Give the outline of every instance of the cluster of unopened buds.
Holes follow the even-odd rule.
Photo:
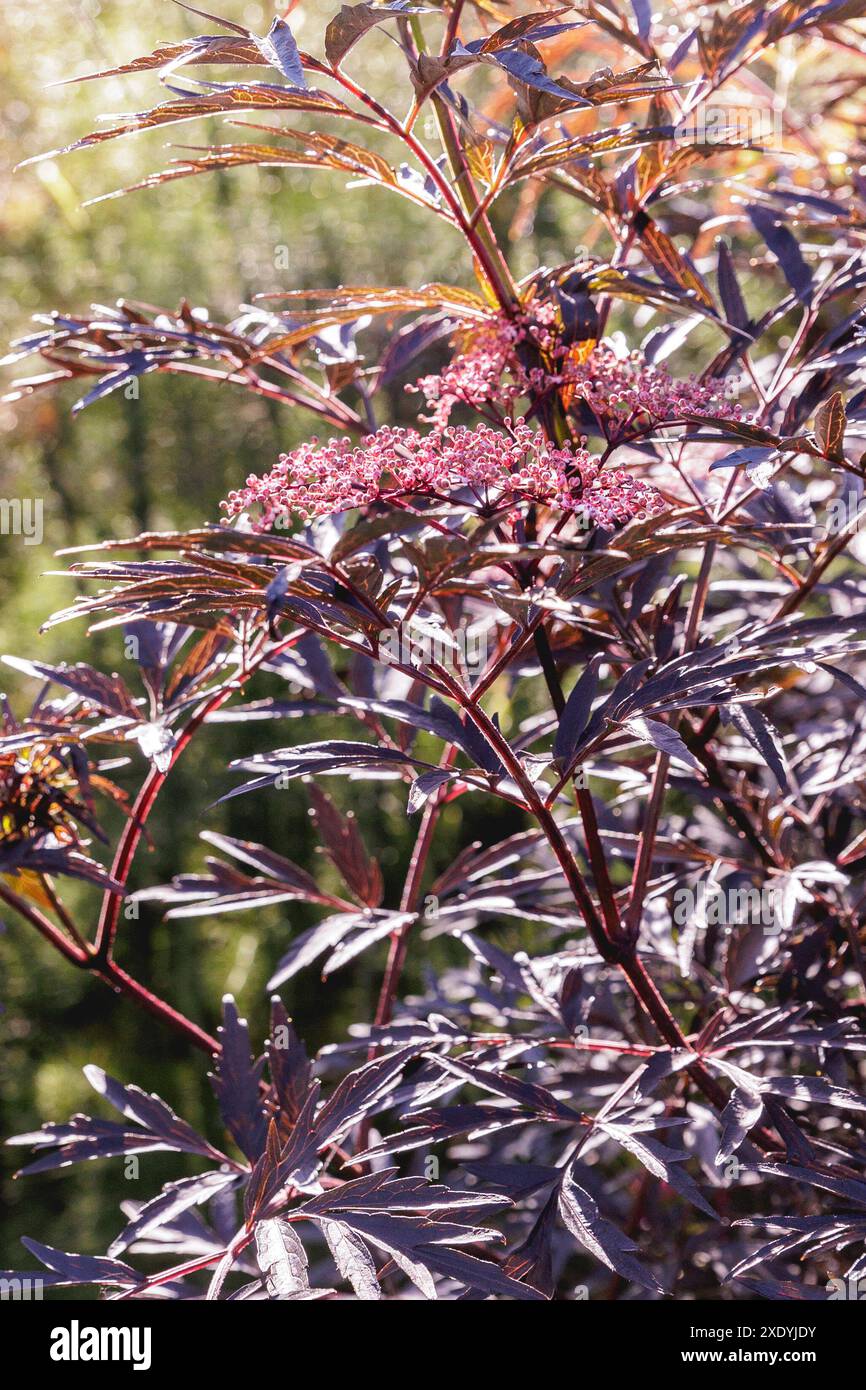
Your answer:
[[[519,359],[520,344],[539,341],[528,313],[510,318],[500,314],[489,319],[468,337],[464,351],[457,352],[440,373],[425,376],[406,389],[423,395],[429,414],[425,418],[434,428],[443,429],[448,425],[454,407],[459,404],[481,412],[492,403],[509,411],[516,399],[529,393],[532,384]]]
[[[641,353],[620,351],[615,344],[602,342],[585,357],[572,353],[562,363],[552,380],[569,394],[585,401],[610,436],[624,428],[642,428],[649,424],[687,419],[691,416],[709,416],[737,420],[743,417],[743,407],[731,401],[727,384],[715,378],[701,381],[693,377],[682,379],[673,378],[664,366],[648,363]],[[552,378],[543,375],[545,380],[538,385],[549,385]]]
[[[250,513],[258,530],[286,525],[293,516],[304,521],[382,502],[409,508],[417,501],[461,503],[486,516],[534,502],[608,529],[662,513],[667,504],[655,488],[621,470],[605,469],[581,446],[554,447],[521,419],[501,430],[485,426],[448,428],[425,435],[411,429],[384,427],[358,444],[346,438],[321,444],[314,440],[281,457],[273,469],[263,477],[249,476],[245,487],[231,493],[221,505],[230,517]]]
[[[428,409],[428,421],[437,429],[446,428],[455,407],[461,404],[477,411],[493,408],[511,412],[516,400],[529,395],[538,398],[559,394],[568,405],[581,400],[591,409],[607,438],[617,438],[659,423],[685,420],[692,416],[717,416],[735,420],[744,417],[742,407],[731,402],[729,385],[720,379],[674,378],[663,365],[652,365],[641,352],[629,352],[616,338],[594,345],[580,344],[569,347],[558,344],[551,321],[552,305],[538,305],[515,319],[498,314],[479,328],[439,374],[425,376],[409,389],[422,393]],[[540,358],[546,365],[533,365],[532,357]]]

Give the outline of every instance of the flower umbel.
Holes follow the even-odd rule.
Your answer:
[[[255,527],[263,531],[295,514],[303,521],[379,502],[408,507],[413,499],[435,501],[458,500],[482,515],[532,502],[584,517],[590,522],[609,528],[662,512],[666,503],[655,488],[621,470],[604,470],[583,447],[554,447],[523,421],[517,421],[507,433],[486,426],[450,428],[424,436],[412,429],[384,427],[358,445],[346,438],[322,444],[312,441],[283,456],[267,475],[248,477],[245,488],[231,492],[221,505],[231,518],[259,507]]]
[[[477,332],[438,374],[425,375],[411,389],[422,393],[430,413],[427,419],[436,428],[444,430],[458,404],[477,411],[499,407],[510,413],[520,397],[539,399],[557,394],[568,409],[581,400],[591,409],[604,435],[611,440],[659,423],[679,421],[693,415],[740,419],[743,408],[731,402],[729,384],[719,379],[674,378],[665,366],[650,363],[640,351],[629,352],[614,338],[595,345],[584,343],[570,347],[558,342],[550,318],[554,306],[534,303],[533,311],[512,319],[497,314]],[[544,366],[527,365],[527,349],[533,349]]]
[[[681,420],[693,415],[739,419],[743,414],[742,407],[731,402],[726,383],[713,377],[703,382],[694,377],[675,379],[664,366],[649,363],[640,352],[618,352],[615,344],[602,342],[585,358],[571,356],[563,363],[557,377],[567,399],[583,399],[591,409],[609,437],[657,423]]]
[[[546,342],[549,336],[548,328],[535,325],[527,313],[510,318],[502,314],[493,315],[464,342],[464,350],[456,353],[440,373],[427,375],[406,389],[421,393],[430,413],[427,419],[436,428],[445,429],[456,405],[463,405],[479,412],[491,404],[510,410],[514,401],[529,394],[533,385],[519,358],[521,345],[534,342],[540,346],[539,331]]]

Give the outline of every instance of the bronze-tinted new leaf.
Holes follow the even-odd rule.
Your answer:
[[[815,416],[815,436],[820,448],[826,456],[837,463],[844,458],[844,436],[846,424],[846,414],[844,400],[841,391],[835,391],[831,397],[820,407]]]

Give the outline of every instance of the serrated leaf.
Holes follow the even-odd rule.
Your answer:
[[[429,13],[429,7],[412,5],[408,0],[393,0],[392,3],[376,5],[364,3],[352,5],[344,4],[334,18],[330,20],[325,33],[325,52],[329,63],[335,68],[339,67],[352,48],[369,30],[386,21],[414,14]]]
[[[257,1222],[254,1232],[257,1260],[264,1277],[269,1298],[281,1301],[290,1301],[309,1292],[308,1263],[306,1253],[302,1243],[291,1225],[282,1218],[272,1218]]]
[[[653,1275],[641,1265],[632,1253],[637,1248],[633,1241],[600,1214],[597,1204],[588,1191],[577,1182],[572,1172],[565,1174],[560,1190],[559,1201],[560,1214],[566,1226],[581,1244],[606,1266],[629,1282],[659,1293],[664,1291]]]
[[[846,413],[842,391],[835,391],[829,399],[821,405],[815,416],[815,434],[819,447],[826,456],[836,462],[841,462],[844,458],[844,436],[846,425]]]
[[[361,1238],[344,1222],[322,1220],[320,1224],[335,1263],[340,1274],[349,1281],[357,1297],[364,1301],[379,1301],[383,1296],[377,1277],[375,1263]]]

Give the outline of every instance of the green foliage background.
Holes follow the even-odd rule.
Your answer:
[[[29,315],[56,307],[73,311],[122,296],[173,307],[182,296],[227,318],[256,292],[283,287],[469,280],[458,239],[404,201],[367,188],[343,193],[340,175],[248,170],[187,181],[87,208],[82,202],[141,177],[170,156],[164,132],[150,133],[13,172],[14,164],[93,130],[98,113],[136,110],[154,103],[154,78],[149,74],[69,87],[47,85],[148,51],[157,41],[214,29],[167,2],[143,6],[135,0],[56,0],[44,6],[5,0],[0,25],[0,232],[0,319],[5,340],[29,331]],[[78,385],[0,407],[0,496],[44,498],[45,536],[41,547],[7,536],[0,543],[0,651],[51,661],[87,660],[109,668],[124,661],[117,641],[70,624],[37,638],[39,623],[72,598],[72,582],[47,575],[58,547],[213,520],[228,489],[310,433],[310,420],[241,392],[177,377],[148,377],[136,402],[119,393],[72,419]],[[217,1134],[204,1061],[91,979],[69,967],[18,920],[7,920],[2,938],[2,1050],[0,1054],[0,1132],[4,1137],[100,1105],[81,1074],[87,1061],[160,1094],[205,1132]],[[121,962],[199,1022],[214,1028],[222,993],[235,993],[258,1039],[267,1013],[264,986],[293,929],[310,924],[304,906],[165,925],[151,908],[123,926]],[[153,848],[140,856],[133,887],[166,882],[173,873],[203,866],[199,827],[257,839],[309,866],[315,855],[302,792],[246,798],[208,809],[229,783],[223,769],[230,758],[283,738],[286,727],[258,726],[207,731],[183,757],[152,821]],[[24,1150],[0,1150],[3,1210],[0,1267],[27,1264],[18,1238],[26,1233],[68,1249],[99,1253],[117,1228],[116,1204],[153,1195],[162,1180],[181,1175],[176,1156],[144,1155],[137,1179],[125,1176],[121,1160],[12,1182]],[[284,998],[311,1050],[342,1035],[353,1017],[369,1018],[384,958],[384,946],[323,987],[309,971]],[[375,801],[354,799],[368,846],[380,854],[393,903],[414,829],[405,820],[403,800],[384,785]],[[518,265],[565,257],[581,235],[581,212],[569,202],[554,221],[546,211],[514,252]],[[502,811],[485,823],[475,810],[465,833],[459,812],[451,817],[439,844],[440,868],[466,837],[496,838],[517,828]],[[365,79],[387,92],[397,74],[396,49],[375,40],[364,48]],[[300,45],[314,50],[332,4],[305,4],[291,16]],[[274,14],[269,5],[222,0],[220,12],[263,33]],[[22,714],[35,693],[34,684],[6,668],[0,686]],[[72,884],[68,897],[82,922],[94,923],[99,895]],[[136,754],[119,780],[133,793],[144,769]],[[226,139],[217,122],[189,139]],[[399,395],[392,404],[409,418],[412,401]],[[120,822],[108,814],[105,827],[114,835]],[[183,144],[185,127],[170,136]]]

